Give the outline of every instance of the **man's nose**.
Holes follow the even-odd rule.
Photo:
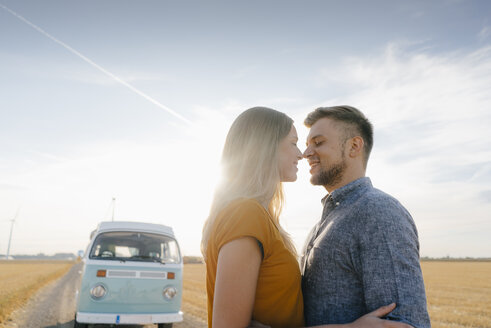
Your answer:
[[[310,146],[308,146],[303,153],[303,157],[306,158],[307,158],[312,155],[312,151]]]

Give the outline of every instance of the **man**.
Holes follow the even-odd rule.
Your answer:
[[[318,108],[309,114],[304,123],[310,130],[307,139],[307,148],[303,154],[310,164],[311,184],[324,186],[329,194],[322,200],[324,208],[321,219],[311,232],[307,239],[301,263],[303,276],[302,281],[307,326],[351,322],[363,315],[381,306],[396,302],[397,306],[386,318],[407,323],[418,328],[431,327],[427,311],[425,291],[419,260],[419,245],[416,227],[410,214],[396,199],[372,186],[370,179],[365,174],[367,163],[373,143],[373,131],[371,123],[358,109],[348,106]]]

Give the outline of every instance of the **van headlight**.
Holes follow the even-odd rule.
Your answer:
[[[163,295],[166,300],[172,300],[177,294],[177,289],[173,287],[165,287],[163,291]]]
[[[106,292],[106,288],[103,285],[99,284],[95,286],[90,290],[90,294],[92,298],[97,300],[105,296],[107,291]]]

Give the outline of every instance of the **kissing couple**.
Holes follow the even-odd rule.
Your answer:
[[[263,107],[249,108],[236,118],[227,135],[222,155],[222,180],[216,188],[209,215],[204,225],[201,246],[206,265],[208,328],[277,327],[373,328],[386,327],[402,328],[409,327],[424,328],[431,327],[427,309],[424,285],[419,259],[419,245],[416,227],[410,214],[395,198],[373,187],[370,178],[365,176],[367,164],[373,144],[373,126],[362,112],[351,106],[319,107],[306,117],[304,124],[310,129],[303,154],[299,149],[297,132],[292,119],[282,112]],[[284,202],[282,182],[294,182],[297,178],[297,163],[304,158],[310,163],[311,184],[324,186],[328,193],[322,200],[322,217],[313,228],[299,257],[289,234],[281,227],[279,217]]]

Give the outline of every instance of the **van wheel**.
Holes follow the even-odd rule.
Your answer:
[[[80,323],[76,321],[74,323],[74,328],[86,328],[89,326],[86,324]]]
[[[173,324],[171,323],[160,323],[159,325],[158,323],[158,328],[172,328]]]
[[[80,323],[76,321],[76,317],[74,320],[74,328],[88,328],[88,324]]]

